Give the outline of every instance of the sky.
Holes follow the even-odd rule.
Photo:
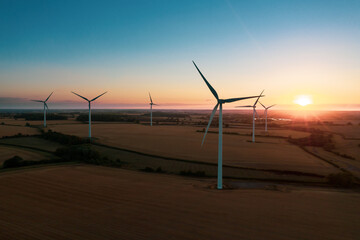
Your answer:
[[[104,92],[109,91],[94,103],[94,108],[148,108],[148,92],[151,92],[154,102],[159,104],[158,108],[195,109],[212,108],[217,102],[192,64],[192,59],[222,98],[242,97],[257,95],[265,88],[265,97],[260,100],[266,105],[277,104],[276,108],[353,109],[360,109],[360,0],[324,1],[309,0],[275,1],[261,0],[243,1],[227,0],[169,0],[159,1],[143,0],[104,1],[78,0],[74,1],[0,0],[0,108],[42,108],[29,99],[45,99],[54,90],[53,96],[49,100],[49,108],[87,108],[86,102],[70,92],[74,91],[90,99]],[[301,95],[309,96],[313,104],[303,107],[293,102]],[[224,109],[231,109],[238,105],[251,104],[253,99],[224,105]]]

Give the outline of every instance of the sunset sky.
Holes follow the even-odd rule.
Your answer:
[[[0,0],[0,108],[42,108],[28,99],[44,99],[54,90],[54,94],[49,102],[49,108],[87,108],[86,102],[69,92],[74,91],[91,99],[105,91],[110,91],[95,103],[94,108],[148,108],[148,90],[160,108],[198,108],[205,109],[214,107],[215,99],[192,64],[193,59],[207,79],[217,91],[221,98],[239,97],[257,95],[264,89],[266,97],[261,100],[265,105],[278,104],[277,108],[302,108],[295,101],[301,95],[309,96],[314,103],[304,107],[323,109],[360,109],[360,0],[330,1],[310,1],[304,0],[280,1],[190,0],[139,1],[135,0],[121,1],[40,1]],[[251,104],[253,100],[224,105],[225,110],[238,105]]]

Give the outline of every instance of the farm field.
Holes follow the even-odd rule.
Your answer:
[[[26,149],[21,149],[17,147],[6,146],[0,145],[0,168],[4,161],[5,161],[15,156],[19,156],[20,157],[24,160],[28,160],[35,161],[49,159],[51,156],[51,154],[47,154],[39,151]]]
[[[350,126],[346,125],[347,126],[320,126],[316,128],[320,128],[318,129],[335,133],[342,135],[347,138],[354,138],[360,140],[360,126],[358,125],[354,125]]]
[[[2,143],[15,145],[23,147],[27,147],[34,148],[46,151],[55,152],[57,148],[61,147],[62,145],[58,143],[50,141],[37,137],[15,137],[17,138],[12,138],[0,139],[0,144]]]
[[[180,161],[169,159],[143,154],[105,147],[96,145],[94,145],[93,148],[111,160],[120,160],[122,163],[121,168],[144,171],[144,169],[149,168],[153,169],[154,171],[160,167],[162,171],[166,172],[168,174],[183,174],[180,172],[189,171],[194,173],[199,172],[203,172],[208,177],[212,177],[215,179],[217,175],[217,164],[213,164],[198,162],[184,161]],[[223,176],[227,178],[249,179],[267,181],[287,181],[313,183],[326,183],[326,178],[322,177],[317,174],[313,175],[302,174],[298,172],[291,173],[280,171],[246,169],[235,167],[223,166]]]
[[[91,146],[91,148],[98,152],[101,157],[105,157],[114,162],[121,161],[121,167],[124,168],[139,171],[148,168],[155,170],[159,168],[168,174],[184,174],[181,172],[186,172],[190,171],[193,173],[202,172],[209,177],[217,177],[217,164],[182,160],[177,160],[140,153],[97,145],[96,144]],[[227,178],[248,179],[272,181],[284,181],[314,183],[325,183],[327,179],[318,174],[311,175],[297,171],[291,172],[272,170],[260,170],[254,169],[224,166],[223,171],[223,175]],[[58,158],[52,154],[59,148],[66,146],[55,142],[36,137],[18,137],[14,138],[10,138],[0,139],[0,146],[12,148],[11,155],[5,154],[3,155],[4,161],[14,156],[23,151],[33,153],[39,153],[31,159],[27,158],[23,160],[41,160]]]
[[[341,168],[342,168],[350,172],[355,176],[359,178],[360,178],[360,162],[355,160],[342,157],[330,152],[323,150],[325,149],[314,147],[306,147],[307,150],[335,164]]]
[[[301,138],[306,137],[310,135],[310,133],[306,132],[292,130],[288,129],[274,128],[269,127],[268,132],[265,132],[264,127],[263,125],[256,125],[256,129],[255,131],[256,135],[263,136],[277,137],[281,137],[286,138],[290,136],[293,138]],[[244,126],[233,128],[235,127],[228,128],[224,128],[224,132],[235,132],[235,133],[251,135],[252,133],[252,128],[249,124],[248,126]]]
[[[30,135],[39,133],[37,129],[23,126],[16,126],[0,125],[0,138],[6,136],[12,136],[20,133],[24,135],[28,134]]]
[[[360,139],[358,140],[351,140],[345,139],[342,137],[338,135],[332,136],[335,143],[336,149],[335,147],[334,151],[343,154],[345,154],[352,157],[357,161],[360,162]]]
[[[100,143],[121,148],[162,156],[188,160],[193,160],[213,163],[217,163],[217,134],[209,133],[203,147],[200,146],[204,133],[196,131],[202,128],[185,126],[155,126],[151,127],[137,124],[93,124],[92,131],[92,136]],[[224,134],[223,159],[223,163],[226,165],[264,169],[291,170],[322,174],[328,174],[337,171],[337,169],[325,162],[305,152],[297,146],[287,143],[284,139],[264,137],[257,137],[257,143],[249,142],[252,137],[246,136]],[[67,134],[76,135],[82,137],[86,137],[88,132],[88,125],[85,124],[81,125],[54,125],[49,127],[50,129]]]
[[[360,192],[315,188],[287,187],[288,191],[276,191],[260,189],[243,189],[219,191],[209,188],[215,181],[203,179],[202,180],[166,175],[136,172],[97,166],[71,165],[73,166],[56,166],[8,172],[0,174],[0,200],[1,204],[0,227],[7,230],[2,232],[1,239],[136,239],[289,239],[355,239],[359,236],[360,212]]]
[[[0,122],[3,122],[4,124],[20,126],[25,126],[26,123],[28,123],[31,125],[39,126],[43,126],[43,120],[38,121],[38,120],[31,121],[29,120],[20,119],[6,118],[2,118],[1,117]],[[47,125],[66,124],[80,124],[82,123],[73,119],[69,119],[67,120],[47,120]]]

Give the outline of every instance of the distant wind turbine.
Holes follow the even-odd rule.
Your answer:
[[[262,94],[264,91],[264,89],[258,97],[255,103],[253,104],[255,105],[236,106],[239,107],[252,107],[253,109],[253,125],[252,138],[252,142],[255,142],[255,113],[257,117],[259,117],[256,110],[256,105],[259,100],[259,98],[263,96]]]
[[[158,104],[154,104],[151,97],[151,95],[149,92],[150,104],[150,124],[152,127],[152,107],[153,105],[157,105]]]
[[[36,102],[40,102],[44,104],[44,127],[48,126],[46,124],[46,111],[48,108],[48,107],[47,103],[46,103],[53,93],[54,92],[52,92],[45,101],[39,100],[30,100]]]
[[[264,107],[265,111],[265,130],[267,133],[267,113],[268,109],[269,109],[277,104],[272,105],[268,107],[265,107],[260,101],[259,103]]]
[[[217,109],[219,105],[219,123],[218,144],[218,168],[217,183],[217,187],[218,189],[222,189],[222,126],[222,105],[226,103],[236,102],[237,101],[252,98],[256,98],[261,96],[255,96],[236,98],[223,99],[219,99],[217,92],[215,90],[209,83],[200,71],[194,61],[193,62],[193,63],[201,76],[212,93],[216,99],[217,103],[214,108],[211,114],[210,119],[205,132],[202,142],[201,146],[203,146],[205,139],[207,133],[211,124],[213,118],[217,110]]]
[[[74,94],[82,98],[88,102],[89,108],[89,139],[91,139],[91,102],[94,101],[103,95],[107,93],[108,92],[105,92],[96,97],[91,100],[88,99],[74,92],[71,92]]]

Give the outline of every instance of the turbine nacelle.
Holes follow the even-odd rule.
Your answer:
[[[47,110],[49,109],[47,103],[46,103],[52,95],[53,93],[53,92],[45,99],[47,100],[42,101],[44,100],[30,100],[36,102],[40,102],[44,104],[44,127],[46,127],[46,108]]]
[[[267,110],[274,106],[276,106],[276,104],[274,104],[270,106],[267,107],[260,102],[259,102],[263,107],[266,111]]]
[[[74,92],[72,92],[72,93],[85,100],[89,103],[89,139],[91,139],[91,102],[94,101],[100,97],[107,93],[108,92],[105,92],[90,100]]]
[[[103,95],[107,93],[107,91],[90,100],[74,92],[70,92],[80,97],[81,98],[82,98],[90,103],[90,102],[94,101]]]

